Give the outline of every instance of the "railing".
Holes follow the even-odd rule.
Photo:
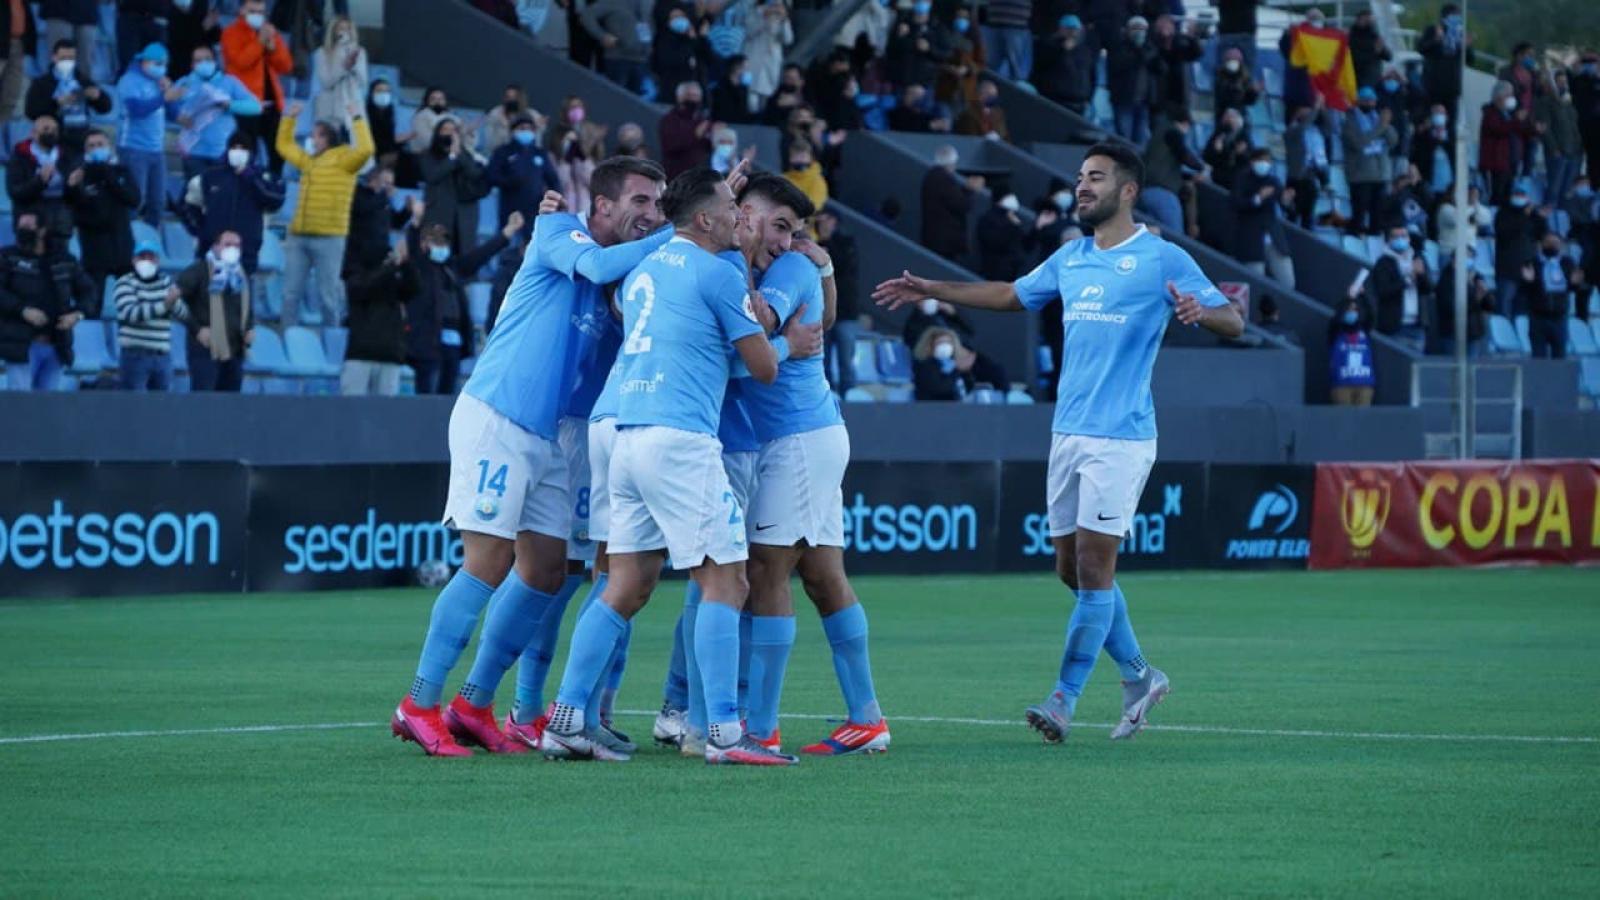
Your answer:
[[[1500,363],[1471,363],[1466,367],[1469,399],[1464,410],[1460,405],[1458,383],[1463,370],[1452,362],[1415,362],[1411,370],[1411,406],[1423,412],[1424,457],[1431,459],[1501,458],[1518,459],[1522,458],[1523,371],[1520,365]]]

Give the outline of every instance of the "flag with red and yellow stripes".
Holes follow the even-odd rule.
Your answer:
[[[1292,27],[1289,65],[1306,69],[1314,90],[1323,96],[1329,108],[1343,111],[1350,109],[1354,101],[1357,88],[1349,50],[1347,32],[1336,28],[1315,27],[1302,23]]]

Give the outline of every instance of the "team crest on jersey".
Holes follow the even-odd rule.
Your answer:
[[[1115,267],[1115,271],[1120,275],[1128,275],[1133,273],[1137,266],[1137,258],[1132,255],[1126,255],[1117,260]]]
[[[487,495],[480,495],[474,505],[474,513],[481,520],[486,522],[491,521],[497,516],[500,506],[498,499]]]
[[[750,296],[746,295],[743,302],[743,312],[752,322],[761,323],[755,309],[753,302]]]
[[[573,230],[570,235],[571,240],[575,243],[586,244],[593,243],[593,239],[588,235],[579,230]]]

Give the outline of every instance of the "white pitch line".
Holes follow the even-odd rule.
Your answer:
[[[1600,737],[1473,734],[1403,733],[1322,730],[1251,728],[1202,725],[1152,725],[1146,730],[1182,733],[1269,737],[1435,742],[1519,743],[1600,745]],[[0,738],[0,745],[134,738],[277,733],[377,728],[387,723],[379,721],[266,725],[164,730],[141,730],[31,735]],[[892,716],[893,721],[934,724],[1021,728],[1023,720],[930,716]],[[801,720],[842,721],[835,715],[785,713],[782,718]],[[1074,727],[1109,730],[1115,723],[1093,722],[1073,722]],[[618,710],[619,715],[648,717],[656,714],[655,710]]]

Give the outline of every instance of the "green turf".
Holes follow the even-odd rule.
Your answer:
[[[626,765],[551,764],[528,756],[436,761],[390,739],[386,725],[322,731],[131,737],[0,745],[0,895],[458,895],[493,893],[687,896],[1256,895],[1600,895],[1600,670],[1600,573],[1553,569],[1532,571],[1130,576],[1123,579],[1147,655],[1172,674],[1175,692],[1153,717],[1156,724],[1337,732],[1588,737],[1589,743],[1435,740],[1154,731],[1114,745],[1103,728],[1079,727],[1065,746],[1044,746],[1020,724],[1020,711],[1053,683],[1068,609],[1067,595],[1046,577],[937,577],[858,580],[872,617],[873,663],[895,744],[885,757],[805,761],[793,771],[716,769],[651,750]],[[397,592],[0,603],[0,736],[307,723],[381,722],[409,683],[432,594]],[[655,707],[680,589],[672,585],[639,620],[622,707]],[[793,713],[837,713],[837,688],[815,615],[804,611],[784,704]],[[1117,711],[1116,671],[1104,660],[1079,710],[1083,722],[1108,723]],[[789,718],[782,727],[790,747],[824,734],[826,722]],[[914,716],[1005,720],[1003,725],[921,722]],[[645,736],[649,719],[629,715],[619,724]]]

